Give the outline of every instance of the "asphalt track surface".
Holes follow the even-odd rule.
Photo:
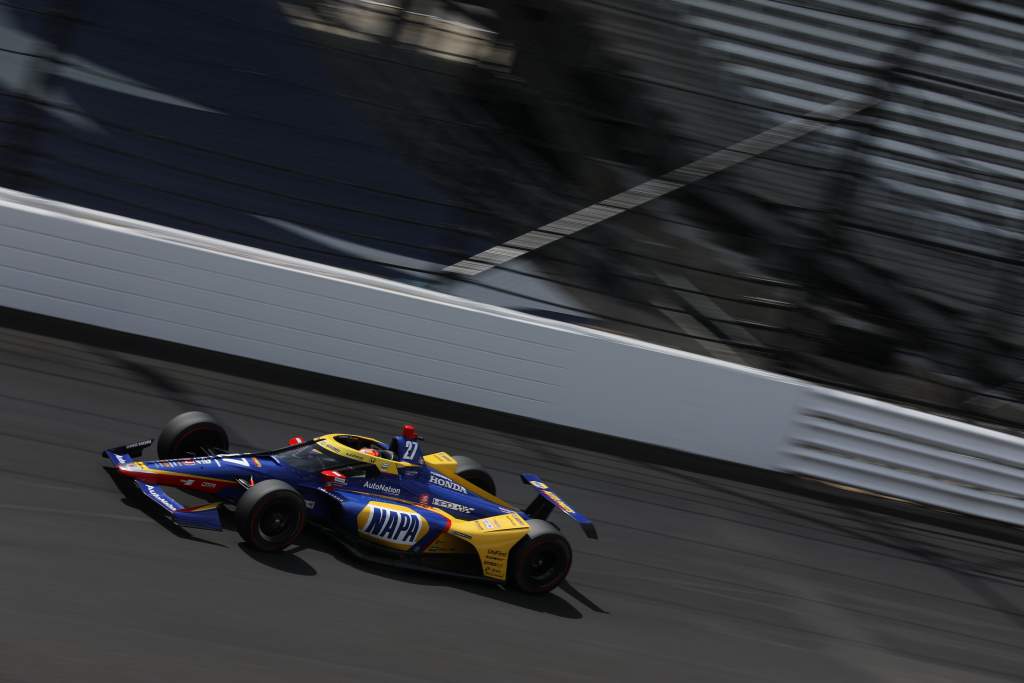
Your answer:
[[[642,451],[623,459],[620,447],[590,450],[555,443],[540,430],[490,417],[481,421],[458,409],[397,397],[398,408],[339,381],[296,382],[294,372],[266,367],[238,367],[183,350],[154,349],[122,335],[82,334],[76,327],[21,319],[0,331],[0,681],[295,681],[332,680],[399,681],[998,681],[1024,678],[1024,556],[1011,531],[944,523],[945,516],[908,514],[858,503],[860,496],[812,494],[686,461],[683,469],[645,461]],[[293,552],[269,557],[247,549],[232,531],[178,536],[123,500],[99,466],[101,448],[156,434],[166,418],[191,407],[210,411],[225,423],[239,448],[278,445],[290,436],[348,429],[386,436],[407,420],[416,423],[432,447],[476,456],[492,468],[501,493],[523,505],[529,494],[515,477],[520,470],[540,473],[570,502],[593,517],[602,538],[592,542],[570,524],[562,524],[577,552],[569,584],[545,597],[526,597],[489,585],[381,568],[355,560],[311,532]]]

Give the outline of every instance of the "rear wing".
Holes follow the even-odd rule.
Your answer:
[[[576,511],[557,495],[536,475],[529,473],[521,473],[521,480],[526,484],[533,486],[537,490],[538,496],[523,510],[529,517],[539,519],[546,519],[552,510],[556,508],[579,523],[587,537],[594,539],[598,538],[594,524],[587,517]]]

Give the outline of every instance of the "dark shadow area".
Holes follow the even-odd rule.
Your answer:
[[[14,60],[0,66],[14,71],[9,81],[21,87],[0,92],[0,141],[12,150],[0,167],[8,186],[59,200],[388,277],[415,281],[453,260],[453,253],[487,247],[494,240],[476,226],[480,223],[407,158],[380,120],[382,103],[360,95],[357,83],[336,81],[328,72],[314,33],[297,26],[274,0],[227,0],[212,5],[194,0],[94,3],[69,0],[7,2],[2,15],[26,64]],[[382,59],[358,40],[347,40],[344,53],[364,66],[362,80],[373,79],[372,65]]]
[[[154,509],[154,506],[146,503],[145,501],[139,500],[137,496],[130,496],[122,498],[122,503],[126,506],[139,511],[149,517],[170,533],[181,539],[221,547],[228,547],[223,544],[194,536],[185,529],[172,522],[167,516]]]
[[[1005,573],[1009,569],[1024,570],[1024,561],[975,559],[970,556],[914,537],[894,522],[894,518],[866,514],[865,510],[836,503],[832,507],[839,515],[872,532],[862,535],[874,543],[898,549],[923,564],[944,571],[979,600],[979,604],[998,617],[994,621],[1004,620],[1012,625],[1017,639],[1024,631],[1024,605],[1008,598],[1005,593],[1024,586],[1024,573]],[[890,646],[899,650],[907,656],[925,662],[942,661],[943,653],[931,652],[919,640],[908,637],[905,632],[892,629],[886,639]],[[961,662],[958,666],[985,673],[1006,676],[1015,664],[998,656],[985,659],[983,664]]]
[[[161,372],[150,365],[139,363],[118,353],[112,352],[106,349],[96,349],[96,354],[118,367],[127,371],[131,374],[138,376],[142,381],[162,391],[165,396],[172,397],[186,408],[193,406],[195,402],[190,393],[181,385],[165,373]]]
[[[526,307],[515,309],[523,313],[583,326],[597,327],[601,327],[601,319],[594,317],[577,315],[544,309]]]
[[[991,563],[966,559],[959,555],[946,552],[939,548],[928,546],[911,537],[884,518],[868,518],[861,510],[841,508],[837,505],[837,510],[848,517],[876,529],[879,537],[888,539],[902,549],[930,565],[942,568],[994,610],[1014,623],[1018,629],[1024,632],[1024,606],[1008,600],[993,586],[993,582],[1019,586],[1024,584],[1024,571],[1014,575],[1005,572],[1010,569],[1024,570],[1024,560]]]
[[[592,611],[602,614],[611,614],[595,603],[567,580],[563,580],[559,588],[572,597],[583,604]]]
[[[881,561],[885,558],[905,558],[909,555],[917,560],[950,569],[955,563],[964,574],[976,576],[986,572],[986,578],[1005,578],[990,574],[979,565],[968,565],[927,547],[903,533],[894,522],[901,521],[930,525],[930,537],[951,538],[953,533],[961,532],[974,537],[1003,542],[1024,549],[1024,533],[1017,527],[863,493],[859,494],[836,488],[826,483],[802,478],[793,478],[793,485],[772,487],[776,490],[793,493],[825,503],[836,515],[818,516],[717,483],[707,478],[698,480],[679,470],[665,469],[664,474],[682,479],[696,486],[720,493],[728,497],[800,522],[805,529],[820,529],[829,532],[827,540],[790,529],[785,530],[786,536],[843,547],[875,556]],[[979,591],[991,592],[990,588],[979,581]],[[765,521],[764,529],[778,530],[769,521]],[[1007,566],[1024,568],[1024,562],[1014,562]],[[850,541],[859,541],[867,545],[860,547]],[[747,520],[746,526],[762,526]],[[1005,605],[995,609],[1003,613]]]
[[[282,552],[274,553],[263,552],[253,548],[247,542],[239,542],[238,547],[247,555],[254,560],[264,565],[283,572],[303,576],[313,576],[317,574],[316,570],[296,554],[303,548],[294,547]]]
[[[161,391],[164,396],[171,397],[178,402],[183,411],[192,410],[196,406],[196,402],[189,390],[168,374],[152,366],[137,362],[123,354],[111,351],[105,348],[97,348],[93,351],[102,358],[138,377],[143,382]],[[237,444],[250,444],[252,440],[247,440],[244,434],[236,429],[234,435]]]
[[[582,619],[582,614],[564,599],[552,593],[541,595],[530,595],[511,590],[482,579],[434,573],[413,567],[391,566],[355,556],[340,543],[313,529],[306,529],[298,540],[297,548],[285,554],[292,554],[306,550],[321,552],[362,571],[391,580],[424,587],[437,586],[453,587],[466,592],[526,609],[569,619]],[[261,553],[247,550],[247,554],[269,566],[275,566],[256,555],[273,555],[273,553]],[[285,567],[274,567],[287,571]]]
[[[950,511],[840,489],[823,482],[737,464],[654,445],[584,431],[444,400],[318,374],[92,326],[9,309],[0,308],[5,327],[106,348],[117,348],[120,352],[190,365],[208,370],[438,418],[475,425],[484,428],[546,442],[590,450],[638,462],[745,483],[865,510],[877,512],[1024,546],[1024,534],[1014,526]]]

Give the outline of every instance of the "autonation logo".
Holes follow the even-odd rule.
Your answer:
[[[146,486],[147,492],[151,498],[155,500],[168,510],[172,512],[176,510],[175,506],[165,497],[161,493],[160,489],[148,484]]]
[[[400,495],[401,491],[398,487],[391,486],[382,482],[368,482],[362,487],[365,489],[370,490],[389,495],[396,496]]]

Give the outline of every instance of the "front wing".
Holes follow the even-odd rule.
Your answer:
[[[131,483],[146,502],[150,503],[156,511],[163,514],[176,524],[183,527],[220,531],[222,527],[217,502],[193,507],[186,507],[172,497],[160,486],[132,479]],[[132,491],[131,486],[124,486],[126,477],[118,473],[118,467],[130,463],[141,455],[142,451],[153,443],[152,438],[127,445],[105,450],[102,455],[110,461],[108,471],[118,482],[120,489],[127,494]]]

